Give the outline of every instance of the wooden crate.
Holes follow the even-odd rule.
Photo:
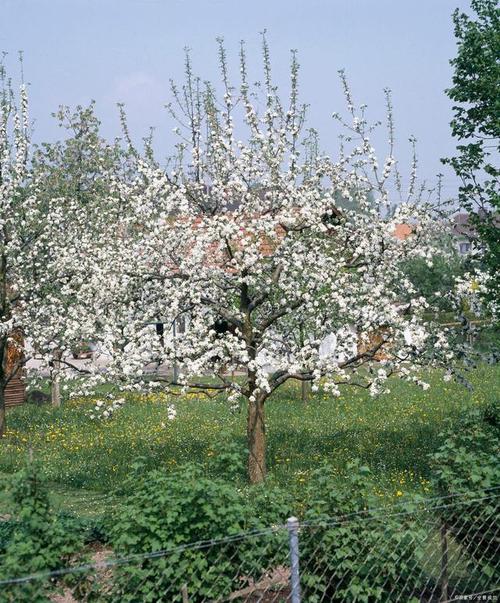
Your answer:
[[[5,393],[5,403],[6,407],[11,407],[19,405],[24,403],[26,398],[26,387],[23,381],[19,376],[14,376],[9,382],[6,388]]]
[[[23,377],[23,373],[22,369],[18,369],[17,374],[10,379],[5,391],[5,406],[8,407],[16,406],[25,402],[26,396],[26,387],[22,377]],[[10,335],[15,342],[9,343],[7,351],[7,371],[10,372],[23,357],[22,350],[23,338],[21,333],[17,332]]]

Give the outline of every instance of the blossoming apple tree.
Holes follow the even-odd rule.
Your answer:
[[[71,369],[71,352],[79,349],[85,343],[84,336],[91,342],[94,320],[87,324],[85,317],[95,319],[93,310],[89,313],[92,303],[86,298],[85,283],[102,273],[94,268],[100,262],[95,252],[110,245],[120,232],[116,226],[125,212],[123,207],[117,207],[116,201],[110,193],[110,181],[118,177],[125,178],[128,156],[118,140],[108,143],[100,134],[100,123],[95,114],[93,102],[88,108],[79,106],[74,110],[61,106],[56,116],[64,138],[52,143],[45,143],[34,148],[30,164],[31,179],[36,193],[37,204],[44,209],[50,219],[45,235],[45,247],[41,249],[43,257],[57,258],[57,264],[45,263],[52,278],[47,280],[47,286],[37,304],[31,303],[26,310],[29,315],[30,325],[27,332],[36,349],[37,356],[51,364],[52,404],[60,405],[59,379],[66,369]],[[44,302],[51,298],[61,303],[60,311],[55,312]],[[45,310],[50,313],[41,320],[39,314]],[[62,348],[55,347],[57,342],[62,343]],[[42,290],[37,287],[38,297]]]
[[[10,346],[15,346],[20,337],[15,337],[13,333],[17,325],[13,315],[13,309],[20,304],[18,284],[14,275],[21,265],[19,255],[26,247],[32,235],[28,225],[37,214],[32,198],[26,193],[27,166],[29,147],[28,133],[29,127],[27,111],[27,97],[25,85],[21,86],[19,94],[19,109],[15,105],[15,97],[7,77],[4,65],[0,62],[0,252],[0,299],[1,317],[0,340],[0,436],[3,435],[5,422],[5,392],[8,382],[16,373],[22,360],[21,350],[17,355],[20,360],[9,367],[8,351]]]
[[[67,363],[67,352],[90,337],[100,322],[91,303],[92,293],[98,286],[95,281],[103,271],[96,270],[100,257],[109,257],[102,251],[116,235],[116,215],[121,213],[113,197],[84,186],[95,179],[94,188],[105,185],[107,174],[117,175],[116,161],[110,171],[110,157],[115,157],[114,152],[96,135],[96,125],[88,111],[78,110],[73,116],[73,125],[79,124],[73,137],[61,144],[47,145],[34,154],[30,144],[30,128],[26,87],[21,85],[19,95],[15,95],[3,65],[0,65],[0,385],[0,436],[5,430],[5,390],[11,378],[36,354],[42,366],[48,367],[56,352],[59,363]],[[10,367],[7,361],[8,351],[17,345],[16,362]],[[95,168],[93,175],[85,164],[84,156],[91,157]],[[70,166],[67,160],[73,150],[79,159]],[[58,160],[65,157],[65,166]]]
[[[115,273],[104,288],[94,293],[94,303],[109,310],[100,343],[112,358],[105,378],[123,378],[173,391],[190,388],[211,394],[226,393],[233,404],[247,400],[248,469],[250,482],[261,482],[266,474],[265,447],[265,407],[274,391],[290,380],[307,381],[336,395],[343,384],[369,389],[372,394],[380,393],[393,373],[421,384],[415,372],[423,365],[448,363],[453,356],[443,330],[424,319],[426,300],[411,295],[412,287],[401,269],[407,258],[418,256],[430,261],[435,253],[433,242],[438,224],[434,207],[423,196],[413,167],[404,196],[393,150],[392,119],[389,102],[389,148],[384,160],[380,165],[369,137],[371,129],[361,108],[357,110],[343,76],[349,119],[338,118],[346,132],[336,158],[320,153],[315,131],[305,129],[305,109],[298,101],[298,63],[292,53],[290,94],[283,100],[272,80],[268,47],[264,38],[264,82],[255,88],[249,84],[244,46],[240,55],[240,85],[232,87],[224,46],[220,42],[219,53],[223,90],[220,100],[214,87],[194,76],[188,56],[185,85],[172,87],[174,98],[170,109],[180,120],[177,162],[165,172],[149,157],[139,161],[137,178],[126,184],[116,180],[117,194],[126,200],[130,211],[123,237],[114,252]],[[179,374],[161,372],[151,380],[142,377],[145,365],[169,366],[177,365]],[[409,225],[409,235],[402,239],[394,235],[398,224]],[[160,322],[168,325],[161,339],[150,325]],[[401,198],[396,206],[390,191],[395,182]]]

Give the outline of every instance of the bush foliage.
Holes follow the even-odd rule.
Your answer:
[[[409,578],[418,566],[419,551],[416,544],[423,540],[425,534],[410,515],[406,517],[377,512],[372,492],[371,475],[369,468],[356,461],[348,465],[349,481],[342,489],[333,483],[331,467],[325,466],[316,472],[309,488],[308,509],[303,517],[307,526],[301,538],[301,555],[308,561],[300,575],[307,603],[314,603],[327,600],[332,602],[353,601],[387,601],[393,598],[411,601],[412,595]]]
[[[39,479],[37,466],[31,465],[14,476],[9,485],[12,500],[14,504],[12,518],[2,530],[3,534],[0,562],[0,572],[2,579],[17,578],[22,576],[53,571],[81,560],[81,552],[83,548],[83,539],[80,531],[72,528],[65,520],[52,509],[46,487]],[[48,593],[57,589],[59,585],[57,579],[44,579],[2,586],[0,593],[0,601],[12,603],[39,603],[47,601]]]
[[[189,585],[189,601],[214,600],[232,593],[235,576],[241,575],[239,583],[242,589],[253,578],[258,579],[267,568],[277,562],[280,552],[286,557],[286,547],[282,547],[284,534],[269,533],[246,539],[232,539],[243,532],[267,529],[271,513],[269,509],[260,519],[254,508],[262,499],[261,493],[252,500],[229,482],[219,479],[207,478],[195,465],[187,465],[172,474],[160,469],[144,473],[142,464],[137,463],[126,489],[130,492],[111,529],[111,541],[115,552],[118,556],[165,550],[170,552],[161,558],[148,559],[116,569],[112,601],[126,602],[155,600],[155,593],[165,593],[168,601],[182,601],[181,589],[184,584]],[[210,541],[226,539],[222,542],[211,547]],[[200,541],[198,546],[182,547]],[[209,579],[212,571],[217,578]]]
[[[476,562],[488,573],[498,564],[498,530],[492,518],[498,517],[500,513],[498,490],[500,486],[500,466],[498,462],[500,455],[500,407],[498,402],[482,410],[473,410],[465,413],[458,425],[450,426],[443,434],[443,442],[437,452],[432,455],[433,473],[433,481],[436,491],[445,496],[449,496],[448,503],[441,510],[441,515],[453,536]]]

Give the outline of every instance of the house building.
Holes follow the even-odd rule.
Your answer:
[[[467,213],[460,213],[455,215],[453,219],[452,232],[455,247],[458,253],[463,256],[471,252],[473,248],[474,237],[474,230],[471,226],[469,216]]]

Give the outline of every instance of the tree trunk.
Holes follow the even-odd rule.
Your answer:
[[[266,453],[265,425],[264,408],[264,397],[257,397],[255,401],[249,401],[248,406],[247,431],[248,443],[248,474],[250,483],[253,484],[261,483],[265,479],[266,473],[266,461],[265,457]]]
[[[306,404],[308,403],[309,383],[308,381],[302,379],[301,384],[301,393],[302,401],[305,405]]]
[[[51,372],[51,400],[52,406],[57,407],[61,407],[60,380],[60,363],[61,353],[57,350],[55,350],[53,358],[53,364]]]
[[[60,389],[59,374],[53,374],[51,384],[51,403],[53,407],[60,407],[61,405]]]
[[[4,435],[6,428],[6,401],[5,396],[7,384],[8,345],[8,339],[7,336],[0,338],[0,439]]]
[[[0,382],[0,438],[2,438],[5,432],[6,426],[6,422],[5,391],[5,384]]]

